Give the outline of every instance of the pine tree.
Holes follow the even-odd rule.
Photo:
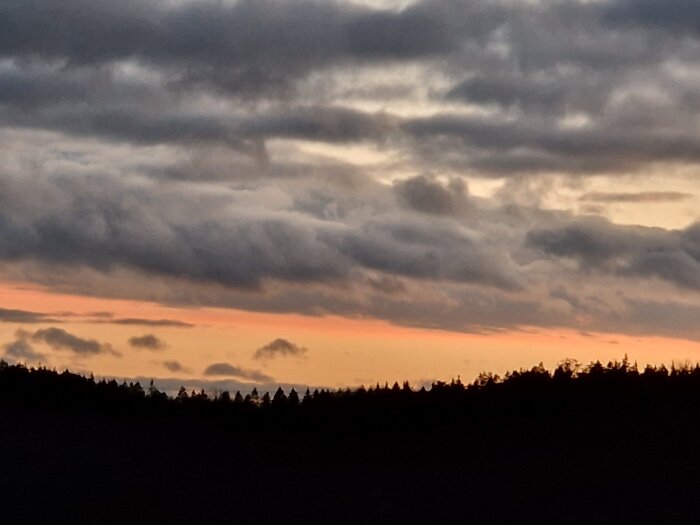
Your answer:
[[[283,405],[286,403],[287,399],[283,389],[279,386],[278,388],[274,395],[272,402],[275,405]]]
[[[181,386],[176,397],[176,399],[180,400],[184,400],[188,399],[187,389],[183,386]]]
[[[299,397],[297,393],[294,388],[292,388],[289,393],[288,398],[289,405],[296,406],[299,404]]]

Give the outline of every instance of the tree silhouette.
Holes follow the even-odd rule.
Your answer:
[[[300,401],[297,393],[294,388],[292,388],[289,393],[288,397],[288,401],[291,406],[298,406]]]
[[[181,386],[179,390],[178,389],[177,398],[179,400],[184,400],[188,399],[189,395],[188,397],[187,391],[184,386]]]
[[[541,365],[508,372],[503,377],[485,372],[466,385],[458,378],[415,390],[408,382],[351,390],[307,389],[300,404],[296,389],[265,394],[236,392],[232,403],[227,391],[215,396],[181,387],[172,398],[159,391],[152,380],[145,393],[139,384],[86,377],[71,373],[0,363],[0,437],[7,451],[2,457],[4,480],[4,518],[11,523],[8,505],[28,494],[39,500],[54,497],[44,508],[66,509],[77,486],[95,514],[107,509],[114,500],[131,502],[117,511],[121,522],[138,522],[141,515],[154,516],[153,500],[159,521],[182,522],[181,508],[172,501],[190,498],[207,504],[196,509],[213,520],[234,514],[244,522],[297,522],[313,516],[330,523],[438,522],[462,522],[465,513],[486,523],[634,523],[695,522],[697,496],[696,472],[700,471],[700,367],[686,363],[640,368],[625,359],[583,366],[566,359],[550,372]],[[283,491],[268,490],[269,485],[290,478],[294,481]],[[198,479],[184,493],[172,479]],[[82,522],[57,515],[33,522]],[[547,499],[546,513],[539,502]]]
[[[274,395],[272,400],[272,404],[276,406],[282,406],[286,404],[287,398],[282,388],[278,386],[278,388]]]

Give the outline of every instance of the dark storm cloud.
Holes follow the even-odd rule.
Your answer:
[[[228,196],[192,195],[189,190],[165,192],[157,187],[149,189],[139,185],[132,186],[114,181],[97,185],[96,181],[62,178],[54,181],[45,180],[41,189],[34,183],[34,192],[46,190],[64,204],[57,206],[50,204],[25,209],[11,196],[24,194],[25,182],[17,181],[18,186],[8,186],[8,195],[0,200],[9,203],[0,213],[0,261],[32,260],[65,265],[84,265],[102,271],[128,267],[155,274],[240,287],[256,287],[268,279],[298,282],[337,282],[347,280],[354,269],[364,268],[421,279],[433,279],[475,283],[511,289],[520,286],[506,254],[497,254],[473,238],[472,234],[455,221],[441,218],[404,216],[388,207],[383,214],[357,214],[354,222],[342,223],[337,220],[319,219],[301,211],[232,207],[233,199],[249,198],[256,193],[229,191]],[[388,198],[386,187],[376,185],[384,200]],[[183,216],[179,210],[202,210]],[[367,202],[356,202],[353,206],[367,206]]]
[[[381,140],[392,130],[392,120],[390,116],[381,114],[374,115],[342,108],[322,107],[301,107],[293,113],[265,116],[241,124],[240,128],[243,136],[262,137],[292,138],[325,142],[351,142],[367,140]]]
[[[691,0],[622,0],[607,3],[603,11],[608,22],[612,25],[645,26],[668,31],[686,31],[697,33],[700,29],[700,6]]]
[[[334,143],[365,142],[380,142],[394,131],[396,119],[384,114],[371,114],[344,108],[304,106],[279,112],[261,113],[253,117],[229,116],[225,114],[191,113],[182,110],[172,111],[167,109],[155,110],[151,107],[118,107],[110,108],[108,103],[78,109],[72,105],[54,106],[28,113],[21,102],[15,109],[3,111],[0,102],[0,115],[6,126],[11,124],[18,128],[38,128],[57,131],[76,136],[97,137],[107,140],[129,142],[137,145],[180,144],[191,146],[199,144],[218,144],[245,153],[258,160],[266,160],[264,140],[281,138]]]
[[[626,304],[627,308],[628,324],[627,329],[631,331],[638,330],[644,333],[651,334],[658,333],[672,337],[678,337],[682,335],[700,341],[700,327],[697,322],[700,317],[700,305],[670,300],[655,301],[651,300],[627,299]]]
[[[624,276],[642,278],[654,277],[671,282],[681,287],[700,290],[700,251],[698,245],[700,227],[696,224],[680,231],[674,231],[636,226],[622,226],[613,224],[603,219],[574,219],[567,224],[552,228],[536,228],[527,233],[527,244],[551,255],[577,260],[583,269],[602,271]]]
[[[568,173],[633,170],[642,165],[665,161],[681,161],[692,163],[700,161],[700,141],[679,123],[676,129],[670,132],[661,125],[657,130],[651,121],[648,128],[638,128],[605,121],[594,121],[583,127],[566,128],[548,119],[538,118],[513,120],[504,118],[460,117],[445,114],[407,121],[401,127],[417,141],[413,146],[418,157],[444,165],[452,160],[462,164],[462,168],[473,167],[500,176],[527,171],[534,172],[560,171]]]
[[[495,72],[491,75],[487,74],[466,79],[449,90],[446,95],[449,99],[461,99],[472,103],[488,105],[493,104],[507,108],[510,107],[536,111],[555,111],[559,112],[575,109],[586,111],[597,110],[605,101],[605,97],[611,83],[608,77],[592,72],[583,77],[573,73],[563,74],[552,71],[536,73],[530,76]]]
[[[167,348],[167,344],[162,340],[156,336],[152,334],[146,334],[142,336],[135,336],[130,338],[128,342],[133,347],[139,349],[154,350],[152,351],[162,350]]]
[[[578,326],[577,312],[591,317],[594,325],[630,329],[650,318],[612,296],[635,280],[637,300],[650,288],[694,295],[700,288],[700,226],[675,230],[633,227],[541,209],[548,176],[564,174],[583,194],[588,186],[573,176],[668,172],[692,173],[700,158],[697,124],[700,108],[696,74],[700,51],[694,4],[679,0],[602,2],[424,0],[400,9],[369,8],[348,2],[283,0],[202,1],[10,0],[0,3],[0,271],[56,289],[95,295],[130,296],[172,304],[210,304],[251,310],[380,317],[404,325],[483,332],[530,326]],[[689,202],[681,186],[677,192],[584,193],[579,203]],[[492,200],[469,194],[464,177],[507,178]],[[30,323],[89,318],[1,310],[0,321]],[[180,321],[98,318],[87,321],[162,327],[187,326]],[[95,347],[53,333],[41,335],[41,342],[70,341],[87,356]]]
[[[157,1],[146,3],[129,0],[120,2],[73,0],[59,3],[43,0],[5,2],[0,8],[0,55],[60,59],[79,64],[91,64],[117,60],[134,59],[161,66],[182,69],[181,81],[211,84],[228,91],[253,93],[285,86],[289,79],[306,73],[314,68],[352,60],[407,60],[449,52],[468,36],[479,34],[496,19],[491,6],[470,6],[468,18],[456,17],[466,11],[459,3],[447,1],[420,3],[398,12],[365,8],[348,3],[303,1],[244,0],[234,3],[207,1],[174,5]]]
[[[331,236],[325,234],[323,239],[341,253],[367,268],[393,274],[422,279],[434,279],[461,282],[477,282],[497,287],[514,289],[519,287],[517,280],[510,270],[508,260],[498,258],[496,254],[480,246],[459,226],[453,222],[439,220],[429,221],[397,217],[382,221],[370,220],[354,231],[340,231]]]
[[[33,258],[63,264],[84,264],[104,270],[123,264],[132,265],[145,271],[200,280],[208,280],[236,286],[254,286],[264,277],[298,280],[320,280],[340,277],[346,270],[348,263],[318,240],[309,227],[286,220],[282,216],[229,224],[225,221],[198,220],[193,224],[163,223],[163,218],[145,202],[137,203],[146,206],[130,209],[111,201],[103,201],[103,207],[87,201],[76,202],[68,215],[46,216],[25,224],[18,223],[17,218],[6,215],[0,216],[0,257],[7,259]],[[105,229],[94,229],[88,224],[102,224]]]
[[[503,176],[525,172],[627,172],[655,162],[696,163],[700,160],[694,117],[700,108],[694,82],[682,71],[694,69],[699,57],[694,33],[683,37],[674,32],[678,27],[695,28],[692,3],[682,1],[602,2],[553,1],[535,2],[433,0],[416,2],[401,10],[374,9],[343,2],[244,0],[237,2],[138,2],[15,0],[0,5],[0,55],[8,59],[0,67],[0,119],[7,126],[44,129],[139,144],[222,144],[267,162],[266,140],[280,138],[340,143],[368,141],[409,154],[405,158],[427,167],[450,167],[478,175]],[[461,101],[492,110],[488,118],[460,117],[437,110],[421,120],[391,115],[391,102],[406,103],[399,89],[383,114],[364,113],[333,96],[333,72],[386,65],[430,65],[421,75],[442,74],[452,87],[430,91],[433,104]],[[231,95],[257,98],[259,104],[232,105]],[[295,89],[312,73],[319,75],[313,88]],[[573,117],[585,118],[584,125],[565,125]],[[211,96],[216,103],[214,112],[201,101]],[[392,89],[393,85],[365,87],[371,99],[372,89]],[[141,68],[127,74],[119,68],[126,64]]]
[[[631,227],[617,226],[602,218],[583,218],[573,220],[566,224],[551,228],[537,228],[528,232],[527,241],[530,246],[538,248],[550,254],[562,257],[576,258],[590,265],[601,264],[652,246],[656,244],[659,250],[667,251],[677,244],[667,234],[664,230],[639,227]]]
[[[274,381],[272,378],[257,370],[250,370],[246,369],[226,363],[216,363],[208,366],[203,372],[205,376],[225,376],[244,380],[248,380],[256,382],[270,382]]]
[[[45,111],[52,106],[70,108],[76,111],[76,106],[88,103],[105,106],[126,106],[137,100],[143,103],[157,104],[159,96],[163,96],[158,86],[141,80],[122,78],[112,66],[85,67],[70,67],[64,64],[49,64],[15,60],[10,62],[0,63],[0,105],[24,112],[41,109]]]
[[[440,215],[456,215],[465,211],[467,207],[467,191],[465,183],[460,179],[453,179],[446,187],[437,181],[427,176],[421,175],[394,183],[394,190],[401,201],[411,208],[424,213]]]
[[[278,338],[273,341],[257,349],[254,354],[254,359],[263,360],[279,358],[292,357],[301,358],[309,351],[304,347],[302,347],[291,341],[282,338]]]

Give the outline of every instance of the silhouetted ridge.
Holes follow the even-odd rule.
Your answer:
[[[412,389],[408,383],[336,391],[320,390],[210,394],[182,389],[171,398],[152,385],[112,381],[0,363],[0,493],[6,496],[5,514],[14,518],[7,522],[136,523],[520,523],[694,523],[700,498],[700,366],[638,367],[625,360],[604,365],[597,362],[583,367],[568,359],[551,372],[540,365],[498,377],[484,372],[468,385],[458,380],[433,383],[430,388]]]
[[[648,406],[666,401],[700,401],[700,365],[647,366],[641,371],[626,359],[605,364],[595,362],[584,367],[571,360],[564,361],[553,371],[546,370],[541,364],[530,369],[509,372],[503,377],[489,373],[482,373],[472,383],[463,384],[459,378],[448,383],[437,381],[428,388],[413,389],[408,382],[333,391],[324,389],[308,390],[301,397],[293,388],[287,393],[280,387],[271,395],[268,391],[260,395],[256,389],[244,397],[240,392],[231,393],[224,391],[211,396],[203,390],[188,392],[183,386],[174,397],[160,391],[152,381],[146,388],[138,382],[99,380],[66,371],[60,373],[42,367],[30,368],[20,364],[14,366],[0,360],[0,397],[5,407],[39,406],[61,408],[120,408],[213,406],[255,409],[270,408],[293,410],[307,408],[338,410],[357,405],[369,410],[383,408],[412,409],[428,405],[457,404],[462,408],[480,408],[478,403],[518,406],[537,402],[540,409],[555,409],[571,403],[584,404],[600,402]]]

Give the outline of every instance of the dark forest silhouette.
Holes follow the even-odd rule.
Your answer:
[[[152,385],[102,380],[0,362],[0,463],[6,512],[14,522],[171,523],[433,523],[695,523],[700,513],[700,366],[644,367],[624,361],[581,366],[568,359],[551,372],[541,365],[500,377],[485,373],[469,384],[436,382],[428,389],[413,390],[407,383],[337,391],[222,393],[215,395],[183,389],[171,398]]]

